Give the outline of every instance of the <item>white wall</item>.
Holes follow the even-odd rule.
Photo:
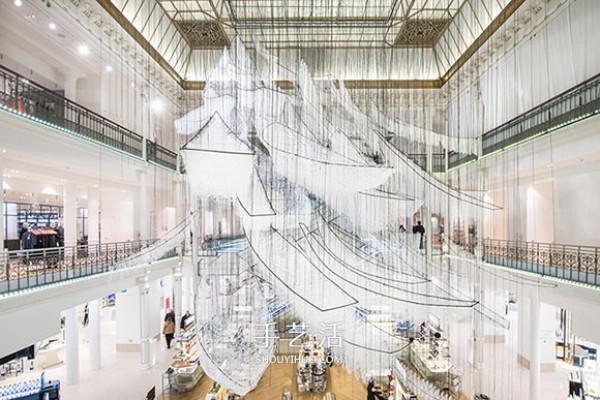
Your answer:
[[[134,234],[134,208],[133,195],[131,191],[121,190],[102,191],[101,204],[102,211],[101,220],[101,231],[103,243],[117,242],[137,239]]]
[[[116,292],[116,344],[140,344],[140,291],[136,285],[124,291]],[[160,280],[149,281],[148,306],[148,314],[149,338],[160,336],[162,325],[162,309],[161,305],[162,291],[160,284]]]
[[[567,244],[600,246],[600,236],[598,232],[598,221],[600,221],[600,187],[595,183],[600,182],[600,170],[556,178],[554,188],[554,197],[555,209],[554,213],[556,228],[556,243]]]
[[[140,308],[139,299],[140,295],[137,286],[116,293],[116,344],[140,344]]]
[[[548,181],[537,182],[527,187],[527,227],[526,240],[544,243],[552,243],[554,240],[554,221],[553,180],[546,180]]]

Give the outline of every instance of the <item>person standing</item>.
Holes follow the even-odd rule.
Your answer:
[[[423,237],[424,239],[425,229],[423,225],[422,225],[421,221],[417,221],[417,225],[415,226],[413,226],[413,233],[416,234],[420,234],[419,247],[419,249],[423,249],[424,248]]]
[[[171,341],[173,340],[175,332],[175,322],[170,318],[166,318],[165,321],[163,328],[163,333],[165,336],[167,347],[167,349],[170,349]]]
[[[63,224],[61,221],[56,229],[57,234],[56,232],[57,243],[58,247],[64,247],[64,229]]]
[[[180,323],[180,328],[181,330],[185,330],[186,328],[186,321],[191,315],[190,311],[188,309],[185,314],[182,317]]]
[[[89,308],[87,303],[86,302],[84,309],[84,314],[83,325],[84,327],[88,325],[89,321]]]

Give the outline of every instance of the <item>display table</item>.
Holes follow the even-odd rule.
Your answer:
[[[299,352],[297,368],[297,384],[299,393],[310,392],[325,392],[327,385],[327,378],[326,380],[327,366],[326,359],[324,350],[317,341],[309,341],[304,343],[302,348]]]
[[[170,375],[170,386],[179,393],[188,392],[192,390],[204,375],[204,371],[199,364],[198,360],[197,351],[196,336],[194,328],[193,318],[187,317],[185,325],[185,329],[180,332],[177,337],[177,356],[171,367],[173,371]]]
[[[186,365],[180,361],[176,361],[172,366],[173,371],[170,376],[170,384],[173,389],[181,393],[191,391],[204,375],[204,372],[198,363],[189,363]],[[182,365],[179,368],[178,365]]]
[[[453,367],[449,358],[440,356],[432,358],[430,345],[417,341],[413,341],[410,346],[410,360],[415,369],[426,379],[433,383],[441,389],[451,389],[450,375],[450,371]]]
[[[39,349],[35,359],[36,368],[41,369],[45,369],[53,366],[58,365],[63,363],[59,356],[59,351],[65,347],[64,344],[57,340],[50,343],[46,346]]]

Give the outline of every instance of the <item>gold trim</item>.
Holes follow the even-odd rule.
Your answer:
[[[512,0],[501,12],[483,32],[469,47],[450,68],[441,78],[442,86],[446,84],[449,80],[489,39],[516,11],[524,2],[526,0]]]
[[[441,89],[458,71],[520,7],[526,0],[512,0],[473,43],[469,47],[440,79],[424,80],[350,80],[344,81],[346,88],[351,89]],[[166,71],[183,90],[203,90],[205,86],[205,81],[186,81],[176,71],[143,36],[121,13],[111,0],[96,0],[102,7],[144,50],[151,57]],[[277,86],[283,90],[290,90],[295,87],[292,81],[276,81]],[[183,36],[191,51],[198,51],[190,46],[184,34]],[[377,46],[371,47],[369,46],[365,48],[373,49],[382,48]],[[177,33],[181,33],[176,27]],[[163,10],[169,19],[168,14]],[[332,46],[332,48],[340,48]]]
[[[183,80],[177,72],[158,52],[129,21],[125,18],[114,4],[109,0],[97,0],[97,2],[144,50],[151,57],[183,88]]]

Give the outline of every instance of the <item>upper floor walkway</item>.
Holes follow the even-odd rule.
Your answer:
[[[55,128],[69,135],[87,140],[138,159],[141,159],[174,171],[178,168],[177,154],[110,120],[70,100],[58,93],[29,80],[23,76],[4,67],[0,66],[0,110],[16,115],[39,124]]]

